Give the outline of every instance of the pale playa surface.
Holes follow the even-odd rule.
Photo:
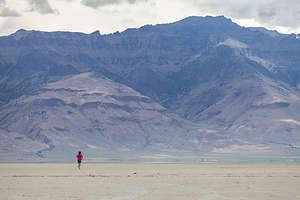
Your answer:
[[[18,199],[27,200],[102,200],[110,199],[115,200],[180,200],[184,199],[219,200],[284,200],[300,199],[300,165],[229,165],[207,164],[192,165],[188,164],[138,164],[134,165],[120,164],[83,164],[82,170],[77,170],[76,165],[68,164],[0,164],[0,200],[14,200]]]

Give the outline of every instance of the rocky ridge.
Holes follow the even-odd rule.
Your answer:
[[[21,30],[11,35],[0,37],[0,119],[1,139],[0,149],[3,154],[12,153],[26,153],[41,156],[48,156],[49,152],[56,155],[67,154],[79,149],[94,152],[134,152],[149,151],[218,153],[275,154],[298,154],[300,122],[299,108],[300,60],[300,41],[297,34],[287,35],[261,28],[248,28],[239,26],[223,16],[217,17],[191,17],[169,24],[150,25],[102,36],[99,31],[89,34],[62,32],[46,32]]]

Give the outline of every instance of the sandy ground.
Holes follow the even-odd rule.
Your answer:
[[[84,164],[80,172],[74,164],[0,164],[0,200],[107,200],[181,200],[183,199],[208,200],[293,200],[300,199],[300,165],[229,165],[207,164],[192,165],[190,164],[137,164],[133,165],[123,164]]]

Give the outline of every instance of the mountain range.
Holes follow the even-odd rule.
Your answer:
[[[137,29],[131,28],[121,32],[103,35],[98,31],[88,34],[72,32],[48,32],[20,30],[10,35],[0,36],[0,156],[66,157],[78,150],[95,155],[102,155],[106,153],[127,154],[135,152],[189,152],[195,154],[300,155],[300,35],[292,34],[283,34],[263,28],[252,28],[242,27],[223,16],[213,17],[199,17],[193,16],[170,24],[146,25]]]

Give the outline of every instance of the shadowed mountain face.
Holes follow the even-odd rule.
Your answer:
[[[63,32],[44,32],[20,30],[9,36],[0,37],[0,136],[1,140],[0,149],[1,153],[31,153],[43,156],[50,152],[56,155],[80,149],[93,152],[162,151],[189,151],[210,153],[299,154],[300,138],[300,91],[300,41],[297,35],[287,35],[261,28],[249,28],[241,27],[224,17],[190,17],[178,22],[153,26],[147,25],[137,29],[129,29],[121,33],[102,35],[98,32],[90,34]]]

